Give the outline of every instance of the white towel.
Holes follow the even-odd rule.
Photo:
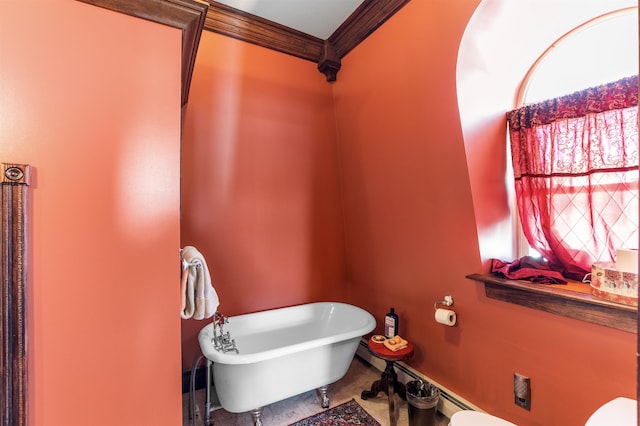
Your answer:
[[[212,317],[217,310],[219,303],[218,295],[212,285],[211,277],[204,256],[194,247],[190,246],[186,246],[181,250],[182,264],[181,291],[182,304],[181,315],[182,319],[187,319],[191,318],[199,320]]]

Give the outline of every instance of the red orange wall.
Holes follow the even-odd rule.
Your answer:
[[[204,30],[198,52],[185,119],[182,152],[182,245],[195,245],[206,257],[220,301],[219,311],[231,315],[321,300],[345,300],[347,296],[344,244],[332,88],[312,63]],[[199,351],[197,334],[207,321],[185,320],[183,324],[183,367],[188,368]]]
[[[32,164],[34,181],[30,189],[28,282],[29,372],[29,424],[38,426],[109,425],[177,425],[181,423],[181,391],[178,251],[179,247],[180,63],[181,33],[176,30],[74,1],[21,2],[12,0],[0,2],[0,161]]]
[[[334,88],[343,183],[350,300],[376,314],[380,331],[383,315],[392,305],[400,316],[400,333],[416,343],[417,352],[409,364],[483,409],[521,425],[581,425],[598,406],[620,395],[635,398],[635,335],[485,298],[483,285],[466,279],[464,275],[482,270],[475,218],[456,97],[456,60],[462,34],[479,0],[411,2],[346,57]],[[448,294],[453,296],[459,324],[451,329],[433,322],[433,303]],[[513,375],[514,371],[532,377],[532,407],[530,412],[513,405]],[[491,199],[486,199],[488,209],[493,208]],[[500,204],[505,194],[496,194]]]

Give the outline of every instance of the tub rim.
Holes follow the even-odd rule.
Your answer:
[[[355,310],[363,320],[360,326],[344,332],[311,340],[250,354],[230,352],[225,353],[216,351],[211,341],[213,333],[213,326],[211,322],[204,326],[198,334],[198,339],[202,353],[206,358],[215,363],[226,364],[246,364],[255,363],[287,355],[337,343],[361,337],[374,330],[376,325],[376,320],[369,312],[358,306],[343,302],[321,301],[299,304],[232,316],[228,319],[251,316],[272,311],[293,309],[308,306],[328,305],[345,307],[346,309]]]

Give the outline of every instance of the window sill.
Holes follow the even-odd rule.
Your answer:
[[[591,295],[589,285],[578,282],[570,282],[565,285],[558,285],[536,284],[525,281],[504,279],[491,274],[469,274],[466,278],[484,283],[487,297],[535,309],[632,333],[637,333],[637,308],[600,299]]]

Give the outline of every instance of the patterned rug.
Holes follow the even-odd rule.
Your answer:
[[[289,426],[343,426],[352,425],[375,426],[381,426],[379,422],[372,417],[353,399],[347,402],[294,423]]]

